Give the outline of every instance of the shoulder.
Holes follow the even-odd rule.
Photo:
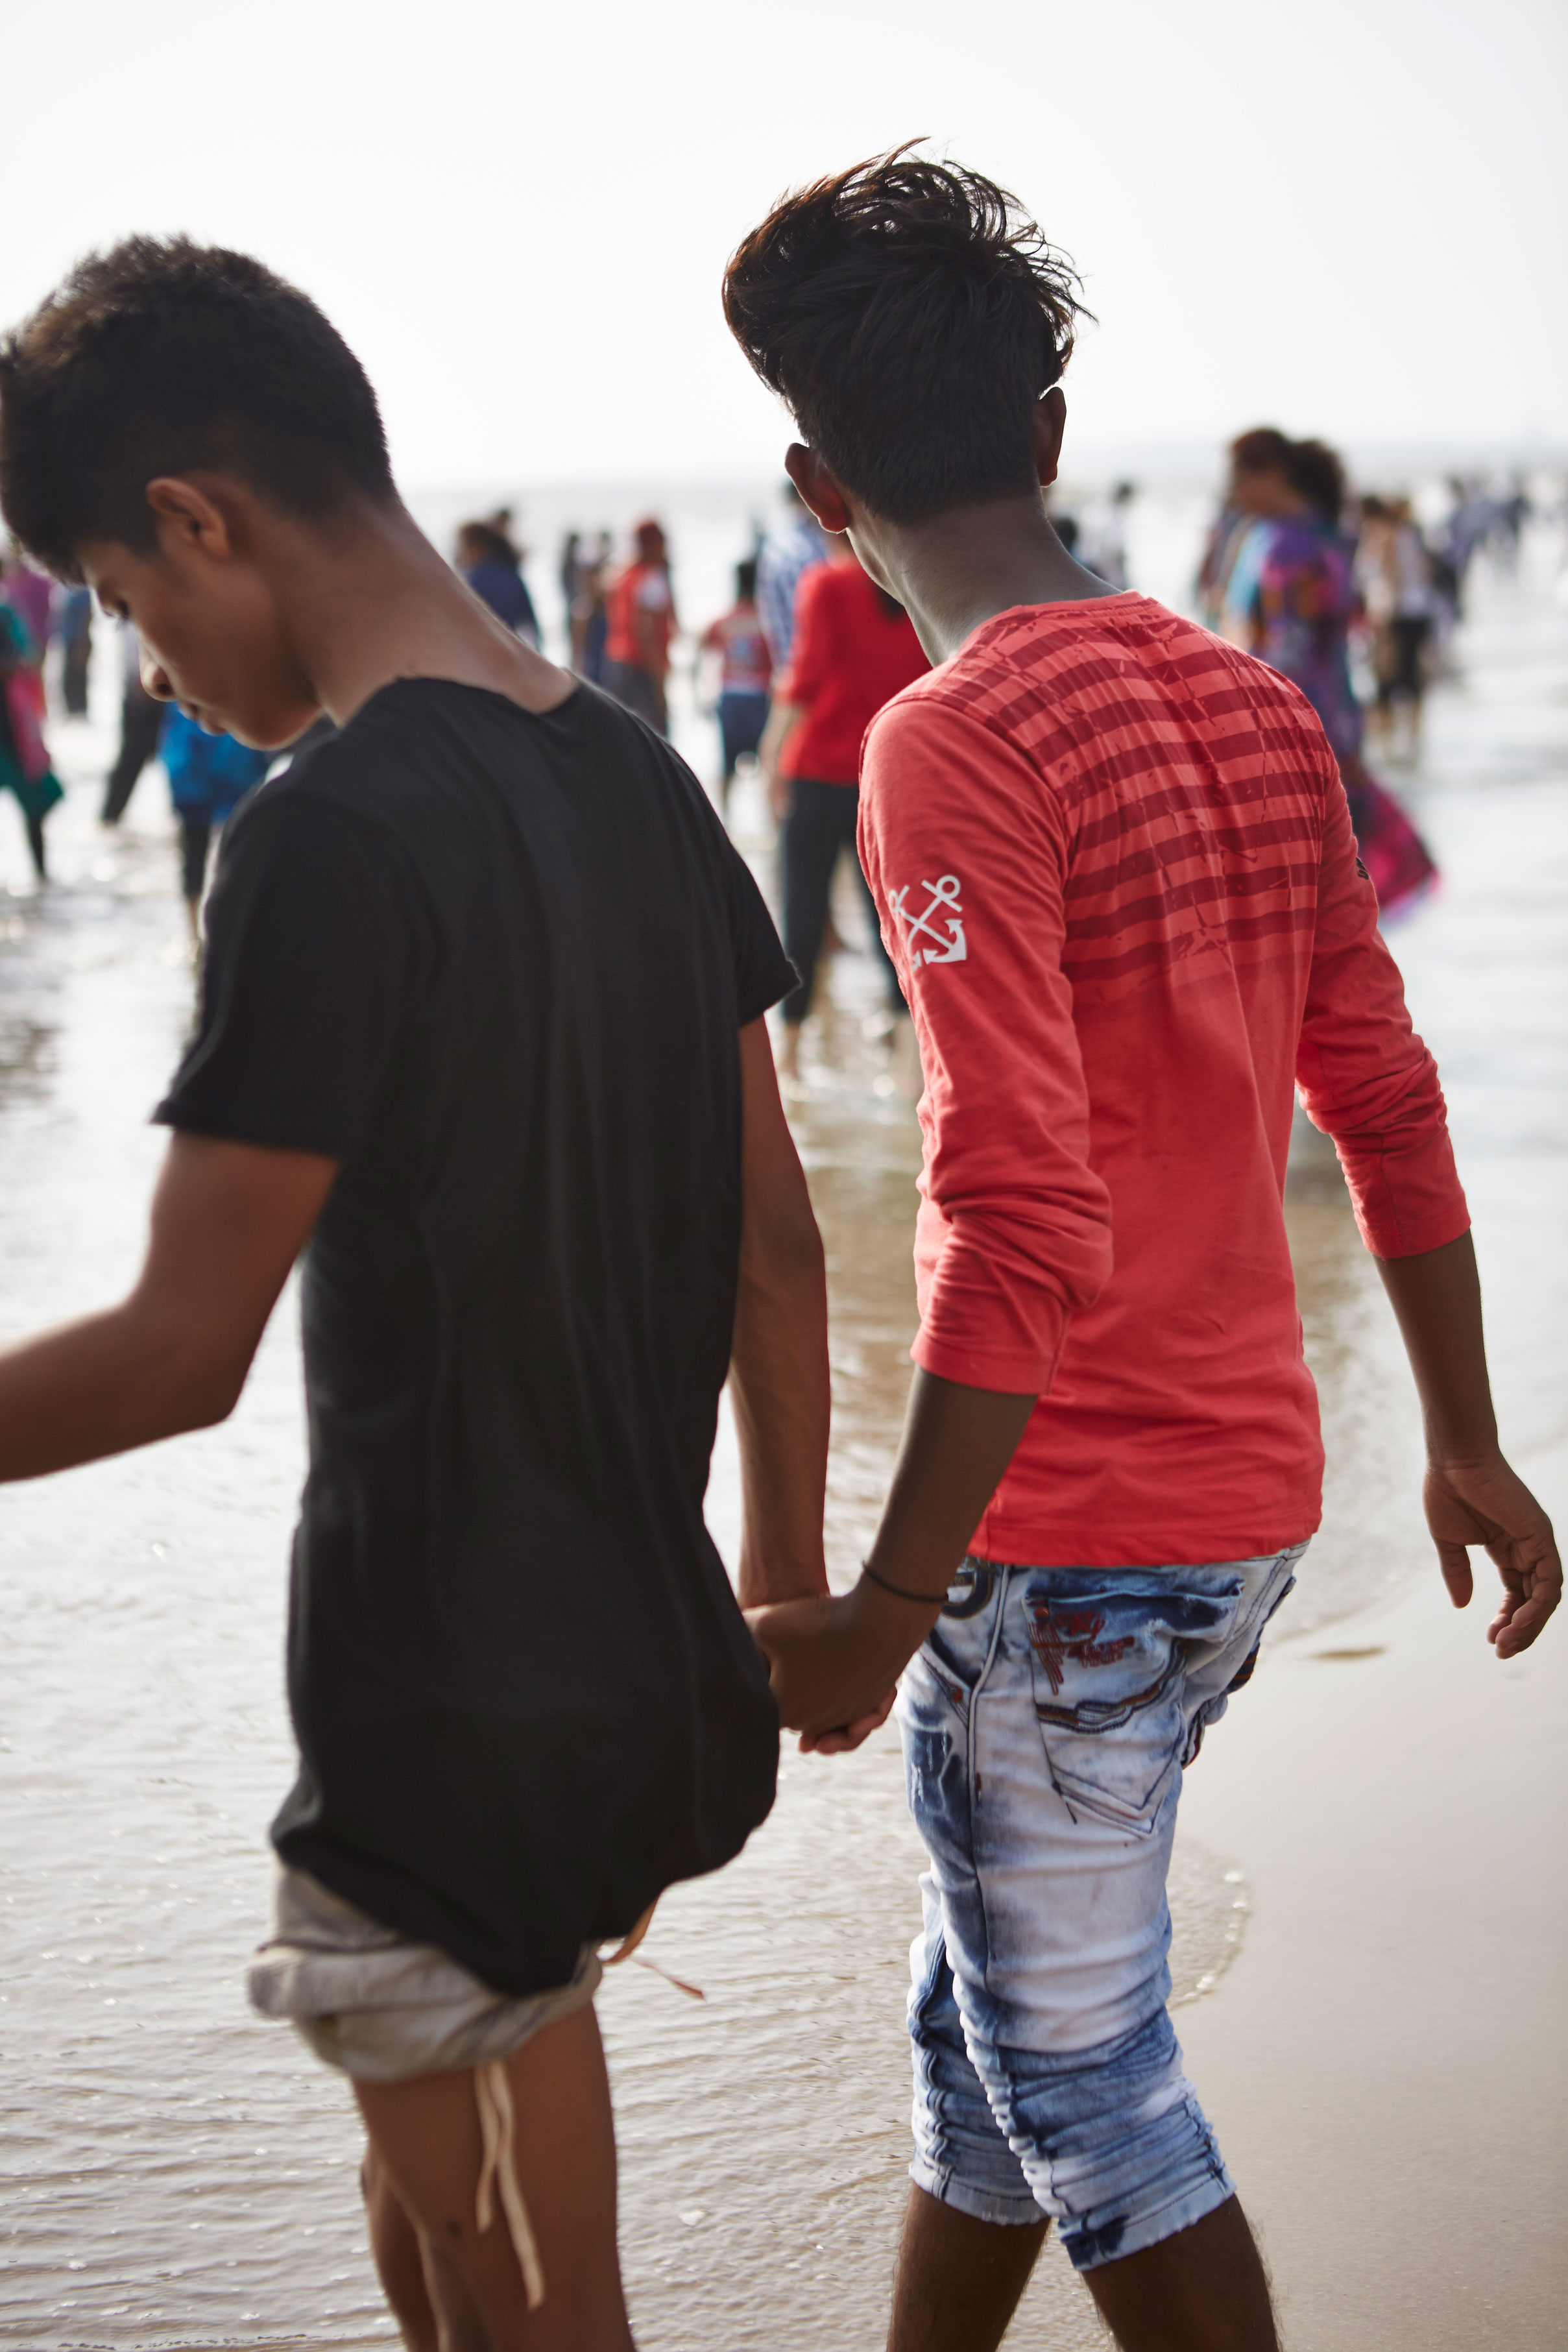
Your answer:
[[[417,784],[417,725],[389,728],[383,713],[367,711],[355,719],[345,730],[296,756],[278,773],[257,783],[239,804],[225,829],[225,863],[267,861],[291,855],[319,864],[392,865],[406,869],[406,853],[400,845],[399,808]]]
[[[890,699],[871,720],[863,742],[861,780],[862,803],[873,829],[910,814],[915,805],[962,807],[968,821],[981,825],[1016,826],[1020,801],[1032,807],[1042,800],[1040,771],[1023,745],[993,722],[942,672],[929,672]]]

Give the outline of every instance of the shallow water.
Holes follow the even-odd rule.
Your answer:
[[[267,1902],[266,1822],[291,1772],[281,1697],[282,1563],[302,1452],[292,1304],[285,1303],[235,1416],[224,1429],[0,1496],[0,2339],[37,2347],[377,2343],[391,2336],[364,2252],[354,2183],[357,2137],[345,2088],[244,2005],[242,1969]],[[920,1856],[904,1813],[895,1743],[886,1732],[848,1760],[786,1759],[777,1812],[737,1866],[665,1899],[648,1950],[707,1996],[699,2005],[638,1968],[619,1970],[601,1999],[623,2149],[623,2251],[635,2323],[649,2352],[791,2351],[822,2340],[864,2348],[879,2342],[907,2149],[903,1986]],[[1539,1375],[1568,1301],[1563,1207],[1568,1142],[1568,608],[1550,593],[1560,551],[1542,538],[1521,583],[1481,582],[1458,680],[1436,697],[1427,759],[1404,784],[1446,867],[1445,888],[1395,937],[1418,1022],[1442,1060],[1485,1271],[1500,1404],[1520,1456],[1560,1433],[1564,1404]],[[54,829],[58,881],[44,899],[30,896],[12,807],[0,806],[0,1318],[15,1332],[111,1297],[132,1271],[161,1139],[143,1124],[189,1018],[190,978],[161,776],[144,779],[122,839],[105,844],[91,822],[109,738],[97,723],[55,730],[74,790]],[[877,1000],[869,959],[843,956],[796,1120],[831,1255],[836,1411],[829,1541],[835,1576],[852,1575],[886,1480],[907,1378],[915,1130],[861,1026]],[[1427,1563],[1416,1506],[1417,1426],[1396,1338],[1337,1186],[1306,1180],[1289,1208],[1310,1351],[1322,1386],[1331,1466],[1325,1524],[1279,1637],[1326,1624]],[[1196,1998],[1238,1948],[1249,1899],[1239,1861],[1183,1845],[1175,1881],[1177,1993]],[[1031,2287],[1032,2340],[1071,2348],[1101,2342],[1085,2294],[1052,2257]],[[728,1433],[716,1461],[711,1517],[731,1552],[737,1509]],[[737,830],[760,853],[760,810],[742,796]],[[852,940],[859,910],[846,891],[841,928]]]

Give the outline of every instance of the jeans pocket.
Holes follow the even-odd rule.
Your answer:
[[[1198,1629],[1190,1620],[1222,1612],[1224,1607],[1190,1594],[1118,1590],[1113,1580],[1084,1578],[1075,1591],[1056,1579],[1048,1586],[1027,1585],[1023,1598],[1036,1710],[1052,1783],[1075,1820],[1086,1815],[1133,1836],[1152,1837],[1180,1765],[1186,1742],[1184,1643]]]

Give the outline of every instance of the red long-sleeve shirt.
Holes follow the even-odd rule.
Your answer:
[[[925,1079],[915,1360],[947,1380],[1041,1399],[973,1541],[982,1557],[1030,1565],[1183,1565],[1262,1554],[1303,1538],[1319,1523],[1322,1459],[1315,1393],[1305,1362],[1281,1205],[1294,1089],[1336,1142],[1367,1247],[1386,1257],[1433,1249],[1468,1230],[1435,1065],[1412,1028],[1355,850],[1338,770],[1312,708],[1288,681],[1148,599],[1129,595],[1011,610],[981,626],[956,656],[895,698],[869,727],[862,772],[861,855],[916,1026]]]

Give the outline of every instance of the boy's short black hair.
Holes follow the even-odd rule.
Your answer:
[[[977,173],[914,156],[904,147],[785,196],[731,257],[723,286],[726,318],[758,375],[788,403],[802,433],[848,489],[874,513],[894,522],[915,523],[949,507],[1027,493],[1037,482],[1031,419],[1038,400],[1060,377],[1072,349],[1075,318],[1083,313],[1074,272],[1010,194]]]
[[[737,602],[750,602],[755,600],[757,591],[758,563],[756,557],[742,559],[736,566],[735,582]]]
[[[356,491],[379,501],[393,495],[385,438],[374,394],[359,362],[312,300],[249,257],[189,240],[136,236],[83,260],[28,320],[0,341],[0,506],[16,539],[57,577],[80,578],[76,551],[89,539],[112,540],[144,553],[157,542],[144,488],[156,476],[205,469],[232,473],[283,509],[307,518],[330,513]]]

